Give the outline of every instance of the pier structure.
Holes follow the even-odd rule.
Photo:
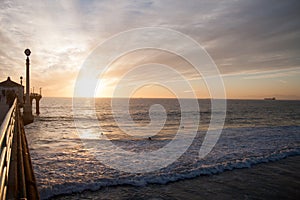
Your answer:
[[[30,124],[34,121],[34,117],[32,112],[32,108],[33,100],[35,100],[36,106],[36,114],[39,115],[40,111],[39,107],[40,105],[40,101],[42,97],[41,91],[41,87],[40,89],[40,93],[38,93],[30,92],[30,61],[29,57],[31,53],[30,49],[26,49],[24,53],[27,56],[26,61],[26,93],[24,94],[23,78],[24,77],[20,76],[20,84],[13,81],[12,81],[10,77],[8,77],[6,81],[0,82],[0,121],[3,120],[3,119],[9,108],[12,104],[15,97],[17,97],[19,105],[23,108],[23,115],[24,125]]]
[[[0,200],[9,199],[39,199],[39,195],[33,169],[24,127],[26,125],[33,122],[34,119],[32,113],[32,101],[36,100],[36,113],[39,114],[39,102],[42,97],[40,88],[40,94],[29,92],[30,86],[30,73],[29,68],[30,62],[29,57],[31,52],[27,48],[24,53],[27,57],[26,62],[26,92],[24,96],[23,76],[20,77],[20,84],[13,81],[8,77],[6,81],[0,82],[0,159]],[[22,112],[22,107],[23,109],[23,115]]]
[[[39,199],[39,195],[32,165],[31,160],[30,154],[26,137],[24,129],[23,117],[20,111],[20,105],[19,100],[15,98],[12,105],[3,120],[1,124],[0,131],[0,163],[0,199]]]
[[[30,93],[30,103],[32,107],[33,101],[34,99],[36,103],[36,114],[38,115],[40,114],[39,107],[39,103],[42,97],[41,93],[41,89],[40,88],[40,92],[39,94],[37,93]]]

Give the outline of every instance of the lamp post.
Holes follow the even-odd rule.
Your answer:
[[[30,75],[29,70],[30,62],[29,57],[31,53],[32,52],[28,49],[27,48],[24,52],[27,57],[26,60],[26,98],[24,108],[24,113],[23,111],[24,117],[24,123],[25,125],[33,122],[32,107],[30,101]]]
[[[29,103],[30,105],[30,79],[29,81],[30,77],[29,68],[30,62],[29,57],[31,53],[32,52],[28,49],[27,48],[24,52],[27,57],[26,62],[26,104],[28,104]]]
[[[23,107],[24,104],[24,91],[21,87],[21,90],[19,87],[18,91],[18,95],[20,103]],[[23,78],[24,77],[20,76],[20,83],[23,88]]]

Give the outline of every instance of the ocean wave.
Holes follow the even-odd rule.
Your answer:
[[[295,156],[300,155],[300,148],[290,149],[292,148],[287,148],[272,153],[268,155],[264,156],[245,157],[245,158],[217,163],[209,165],[201,165],[198,167],[186,170],[179,173],[175,172],[170,173],[166,173],[144,174],[140,176],[124,178],[117,179],[115,178],[103,178],[93,182],[71,182],[59,184],[52,185],[51,187],[42,189],[40,193],[42,199],[48,199],[55,196],[62,195],[69,195],[73,193],[80,193],[87,190],[94,191],[98,190],[104,187],[123,185],[141,186],[145,186],[148,184],[165,184],[185,179],[189,179],[197,177],[204,175],[212,175],[221,173],[225,171],[230,171],[236,169],[247,168],[251,168],[251,166],[259,164],[264,163],[272,162],[280,160],[290,156]]]
[[[58,121],[59,122],[66,121],[68,122],[81,121],[94,122],[92,121],[98,122],[98,119],[96,119],[90,116],[81,117],[65,116],[45,116],[39,117],[38,115],[35,119],[35,121],[48,122],[54,122]]]

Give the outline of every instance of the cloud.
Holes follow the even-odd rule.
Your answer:
[[[237,1],[222,11],[218,18],[214,19],[208,28],[203,29],[211,34],[206,34],[203,41],[206,45],[208,50],[219,65],[223,65],[224,59],[232,59],[231,67],[220,67],[223,73],[247,69],[276,69],[284,67],[292,67],[299,66],[300,62],[296,59],[300,52],[299,43],[300,45],[300,32],[299,13],[300,3],[297,1],[282,1],[275,3],[271,1]],[[280,60],[272,59],[279,54]],[[263,61],[259,60],[263,57],[269,59]]]
[[[269,71],[261,72],[254,72],[246,74],[244,74],[244,79],[262,79],[279,78],[288,77],[300,75],[300,69],[298,68],[294,68],[290,69],[285,69]],[[283,80],[279,80],[280,82],[285,83]]]
[[[169,0],[161,1],[157,0],[139,1],[88,1],[78,0],[74,1],[68,0],[64,1],[40,0],[35,1],[3,0],[0,4],[0,78],[5,79],[11,73],[14,79],[18,79],[19,75],[24,73],[25,56],[23,52],[25,48],[32,48],[32,80],[33,84],[39,83],[41,87],[45,87],[49,84],[57,85],[58,80],[63,82],[63,78],[55,79],[67,73],[76,74],[84,60],[97,45],[114,34],[134,28],[153,26],[171,28],[184,33],[188,35],[205,47],[216,63],[223,75],[240,74],[249,71],[254,71],[259,73],[256,78],[267,76],[266,71],[282,70],[299,68],[300,62],[299,56],[300,52],[300,4],[299,0],[280,1],[264,0],[235,0],[221,1],[203,0],[179,1]],[[187,76],[193,77],[193,71],[183,64],[176,67]],[[151,59],[174,64],[171,60],[167,61],[158,54],[153,54]],[[113,77],[116,78],[121,71],[116,70]],[[128,61],[122,65],[130,65]],[[46,79],[47,83],[39,80]],[[56,92],[52,88],[50,93]],[[73,79],[67,82],[72,83]]]

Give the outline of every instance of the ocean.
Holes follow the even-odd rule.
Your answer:
[[[224,114],[211,110],[211,100],[207,99],[198,100],[200,111],[191,110],[182,113],[178,99],[146,99],[138,98],[129,100],[129,114],[135,124],[125,123],[125,127],[133,131],[134,136],[119,127],[115,112],[126,113],[126,99],[116,99],[117,109],[112,111],[110,98],[95,99],[95,106],[96,120],[85,103],[90,99],[81,99],[82,103],[76,104],[81,113],[80,117],[74,115],[72,104],[72,98],[43,98],[40,103],[41,114],[35,117],[35,122],[26,127],[26,133],[37,183],[42,199],[48,199],[59,195],[65,198],[72,199],[72,194],[89,190],[96,195],[110,188],[131,186],[137,190],[150,184],[161,185],[197,177],[204,175],[221,174],[225,171],[233,171],[240,168],[249,168],[257,164],[280,160],[289,156],[300,155],[300,101],[268,100],[227,100],[226,118],[220,137],[211,151],[205,157],[199,158],[199,151],[207,133],[212,114]],[[158,169],[145,171],[139,169],[135,172],[127,171],[144,162],[134,157],[127,156],[155,152],[166,147],[174,142],[178,129],[183,133],[183,140],[192,141],[187,149],[179,155],[177,159]],[[195,124],[195,117],[200,114],[199,122],[197,121],[198,128],[195,135],[189,134],[189,128],[191,124]],[[145,127],[156,120],[155,126],[149,126],[156,132],[150,136],[151,130],[145,136]],[[164,157],[156,156],[153,162],[162,163],[168,160]],[[107,147],[107,142],[115,146],[115,150]],[[182,124],[181,117],[186,115],[186,122]],[[134,189],[129,195],[127,200],[134,196]],[[188,106],[190,99],[182,99]],[[147,190],[148,196],[151,196],[151,190]],[[114,194],[113,198],[118,199],[118,194]],[[177,152],[169,152],[170,157]],[[123,152],[129,152],[124,158]],[[154,104],[159,109],[152,109]],[[114,166],[122,165],[119,169]],[[79,125],[75,121],[80,121]]]

